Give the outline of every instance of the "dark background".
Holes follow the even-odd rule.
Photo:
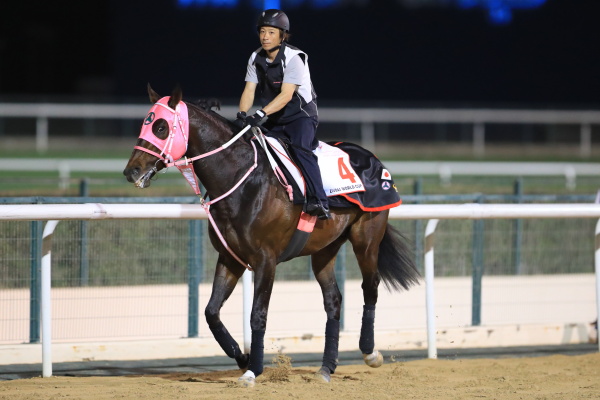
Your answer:
[[[512,23],[505,25],[492,25],[482,9],[461,10],[452,6],[408,8],[393,0],[379,0],[364,5],[322,10],[303,8],[286,9],[291,21],[292,43],[308,53],[313,81],[322,105],[524,106],[533,107],[600,108],[600,0],[549,0],[537,10],[514,10]],[[3,1],[0,14],[0,101],[147,101],[146,86],[147,81],[162,95],[167,95],[176,83],[182,86],[185,98],[217,97],[226,102],[237,102],[243,88],[246,63],[251,51],[259,46],[255,25],[259,11],[248,7],[231,10],[177,8],[174,0],[139,1],[61,0],[53,1]]]

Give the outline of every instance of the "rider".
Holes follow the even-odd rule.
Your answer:
[[[261,47],[253,52],[248,61],[245,87],[241,96],[236,122],[238,126],[257,126],[262,119],[268,117],[263,126],[275,134],[284,136],[290,141],[298,163],[304,174],[306,185],[306,212],[321,219],[330,219],[328,200],[324,190],[316,156],[311,152],[319,145],[315,135],[318,124],[318,115],[315,92],[310,77],[307,54],[295,47],[288,44],[289,36],[289,19],[282,10],[270,9],[263,12],[258,19],[257,26]],[[256,96],[262,108],[250,116],[246,114],[253,105]]]

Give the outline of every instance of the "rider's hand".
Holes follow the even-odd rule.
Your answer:
[[[257,110],[252,116],[248,116],[245,120],[246,125],[249,125],[253,127],[257,126],[260,122],[266,115],[266,113],[261,109],[262,110]]]
[[[233,121],[234,125],[235,125],[241,129],[242,128],[246,125],[246,119],[247,117],[245,112],[243,111],[241,111],[237,113],[237,115],[236,120]]]

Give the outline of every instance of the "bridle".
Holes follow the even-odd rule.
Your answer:
[[[200,199],[200,204],[204,209],[212,226],[223,245],[232,256],[247,269],[252,270],[251,266],[240,259],[229,246],[217,226],[210,212],[210,206],[228,196],[239,187],[257,166],[258,153],[255,143],[251,141],[254,151],[254,163],[240,180],[228,191],[217,198],[207,201],[202,195],[198,180],[193,169],[193,162],[217,153],[227,148],[241,137],[250,129],[249,125],[220,147],[205,153],[190,158],[184,157],[187,148],[189,137],[189,123],[187,106],[182,100],[174,109],[168,106],[169,97],[164,97],[154,104],[145,120],[139,137],[155,146],[161,152],[159,153],[141,146],[134,146],[134,148],[152,155],[158,158],[157,162],[162,161],[166,168],[174,166],[178,168]],[[152,131],[152,124],[156,117],[165,119],[169,127],[169,133],[166,139],[160,139]],[[158,169],[156,163],[152,170],[156,173]]]

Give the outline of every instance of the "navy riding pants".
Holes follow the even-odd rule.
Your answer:
[[[279,136],[291,142],[293,155],[305,178],[308,204],[318,200],[328,209],[328,200],[323,188],[322,180],[318,164],[317,158],[312,151],[317,148],[318,144],[316,137],[316,131],[319,121],[315,118],[306,117],[304,118],[299,118],[285,125],[278,125],[272,124],[267,121],[264,125],[271,133]]]

